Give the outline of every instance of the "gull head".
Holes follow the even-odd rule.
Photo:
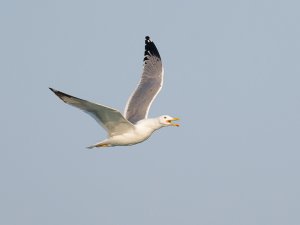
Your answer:
[[[174,126],[179,127],[179,124],[173,123],[173,121],[175,121],[179,120],[179,118],[175,118],[167,115],[163,115],[159,117],[159,122],[164,126]]]

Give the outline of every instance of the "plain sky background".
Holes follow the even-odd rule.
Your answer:
[[[80,1],[66,0],[32,1],[11,0],[0,2],[0,98],[1,102],[0,133],[0,224],[5,225],[183,225],[300,225],[300,88],[300,2],[290,0],[162,1],[110,1],[92,0]],[[136,86],[142,70],[145,35],[149,35],[158,48],[163,60],[165,71],[165,81],[163,89],[152,106],[150,116],[168,114],[181,118],[181,126],[161,129],[145,142],[135,146],[88,150],[84,148],[106,137],[104,130],[86,114],[63,103],[48,90],[49,86],[78,97],[111,106],[122,111],[129,96]]]

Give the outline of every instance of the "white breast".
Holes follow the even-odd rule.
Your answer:
[[[108,140],[111,145],[131,145],[139,143],[149,138],[154,131],[162,127],[157,121],[156,119],[146,119],[140,121],[135,125],[135,129],[120,135],[117,135],[110,138]]]

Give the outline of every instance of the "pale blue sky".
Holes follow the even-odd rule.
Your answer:
[[[0,224],[11,225],[154,225],[195,225],[300,225],[300,196],[300,137],[300,26],[299,2],[290,0],[224,1],[83,1],[60,0],[42,1],[11,1],[0,2],[0,74],[1,78],[0,157]],[[78,110],[63,103],[48,90],[49,86],[81,98],[104,104],[122,110],[129,96],[138,82],[142,68],[145,35],[149,35],[158,47],[165,67],[165,85],[151,108],[150,116],[168,114],[181,118],[181,128],[164,128],[155,133],[148,141],[135,146],[88,150],[84,147],[103,139],[106,135],[103,129],[88,116]]]

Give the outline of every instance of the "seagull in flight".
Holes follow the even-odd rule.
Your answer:
[[[145,46],[143,70],[140,81],[136,89],[129,98],[125,108],[124,114],[117,110],[100,104],[94,103],[81,99],[51,88],[48,88],[63,101],[68,104],[82,110],[94,118],[107,132],[107,137],[106,139],[86,148],[102,147],[123,146],[133,145],[140,143],[146,140],[151,136],[153,132],[163,127],[172,126],[178,127],[180,125],[173,122],[180,119],[168,115],[164,115],[154,118],[148,118],[148,112],[153,101],[161,89],[163,84],[163,79],[164,71],[160,55],[154,43],[149,36],[145,36]]]

